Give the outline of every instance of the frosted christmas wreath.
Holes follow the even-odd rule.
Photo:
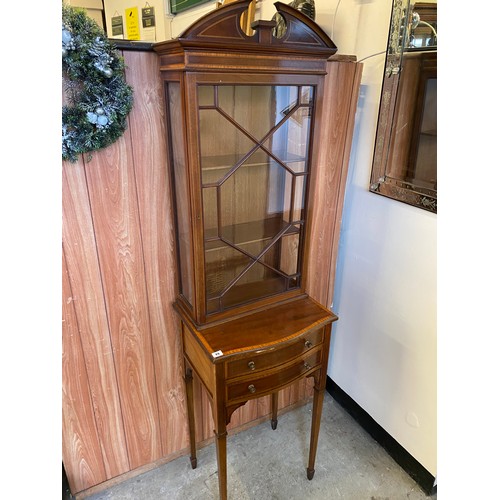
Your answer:
[[[92,152],[110,145],[122,135],[128,125],[126,119],[132,107],[133,101],[133,90],[125,81],[125,65],[122,57],[108,40],[104,32],[95,21],[88,17],[84,10],[62,5],[62,63],[64,86],[68,104],[62,107],[62,160],[76,161],[79,154]]]

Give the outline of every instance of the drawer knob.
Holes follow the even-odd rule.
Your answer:
[[[248,389],[250,393],[255,393],[256,389],[254,385],[252,384],[248,386]]]
[[[311,341],[310,340],[306,340],[305,343],[305,347],[308,349],[310,349],[313,345]]]
[[[248,368],[251,370],[255,370],[255,362],[251,361],[249,361],[248,364]]]
[[[304,367],[307,371],[308,370],[312,367],[306,362],[304,362]]]

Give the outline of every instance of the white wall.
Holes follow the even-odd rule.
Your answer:
[[[103,28],[103,12],[104,8],[102,0],[64,0],[64,3],[70,5],[74,7],[80,7],[85,9],[88,16],[96,22],[100,28]]]
[[[176,38],[195,21],[204,15],[212,11],[216,8],[216,3],[214,0],[213,2],[209,2],[172,16],[172,15],[169,16],[169,20],[167,28],[167,36],[170,38]]]
[[[333,309],[340,317],[333,329],[332,349],[328,375],[433,475],[437,475],[437,432],[436,245],[437,216],[429,212],[368,192],[384,62],[383,54],[365,60],[347,185],[339,252]],[[338,9],[332,38],[339,48],[339,53],[355,53],[359,60],[385,49],[392,2],[388,0],[342,0]],[[316,0],[316,9],[321,9],[329,0]]]
[[[140,30],[141,34],[141,40],[146,41],[154,41],[158,42],[175,38],[180,35],[182,31],[188,27],[195,21],[207,13],[215,9],[216,0],[210,1],[201,5],[175,15],[169,15],[168,0],[148,0],[148,5],[155,8],[155,21],[156,23],[154,35],[156,40],[151,40],[151,34],[142,28],[141,10],[146,4],[146,2],[134,2],[130,0],[103,0],[105,8],[106,23],[108,30],[108,37],[111,37],[111,18],[115,15],[125,15],[125,9],[133,7],[137,7],[139,11]],[[127,38],[125,19],[124,20],[124,36],[119,38]],[[81,0],[72,0],[75,1],[83,1]]]
[[[436,276],[437,218],[435,214],[368,192],[384,64],[384,54],[368,57],[386,50],[392,0],[316,0],[316,21],[333,39],[341,54],[355,54],[364,65],[346,193],[333,306],[340,319],[334,326],[328,375],[378,423],[433,475],[437,476],[437,372],[436,305],[437,293]],[[264,0],[261,17],[270,19],[275,11],[271,0]]]
[[[140,40],[157,42],[162,41],[168,38],[170,33],[169,26],[169,18],[166,16],[165,7],[167,0],[151,0],[139,2],[135,2],[130,0],[103,0],[105,11],[106,24],[108,37],[113,39],[112,32],[112,17],[119,15],[123,16],[123,36],[117,36],[118,39],[127,39],[127,29],[125,15],[125,10],[130,8],[137,7],[139,18]],[[142,24],[141,9],[145,7],[147,2],[148,6],[154,8],[155,18],[155,28],[143,28]]]
[[[437,425],[436,268],[436,215],[368,192],[384,63],[384,54],[370,56],[386,50],[392,0],[316,0],[316,21],[332,38],[337,45],[339,54],[353,54],[365,61],[347,184],[333,308],[340,318],[333,328],[332,349],[328,375],[433,475],[437,475],[436,455]],[[214,8],[212,3],[200,8],[177,15],[171,24],[172,36],[176,36],[198,17]],[[272,0],[264,0],[258,4],[256,18],[270,19],[275,11]]]

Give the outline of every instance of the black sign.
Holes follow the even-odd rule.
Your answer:
[[[112,36],[121,35],[123,35],[123,17],[121,16],[115,16],[114,18],[113,16],[111,20],[112,24]]]
[[[142,8],[142,22],[143,28],[155,27],[155,20],[154,7],[144,7],[146,8]]]

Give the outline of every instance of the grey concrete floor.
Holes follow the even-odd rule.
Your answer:
[[[227,449],[228,459],[228,495],[230,500],[285,500],[304,499],[331,500],[335,499],[352,500],[435,500],[437,495],[427,496],[418,485],[387,453],[329,394],[325,394],[314,477],[311,482],[306,477],[312,404],[308,404],[279,416],[277,429],[273,431],[269,422],[228,437]],[[198,466],[196,470],[191,469],[189,458],[185,456],[88,497],[92,500],[203,500],[218,499],[218,481],[215,445],[211,444],[198,451]]]

